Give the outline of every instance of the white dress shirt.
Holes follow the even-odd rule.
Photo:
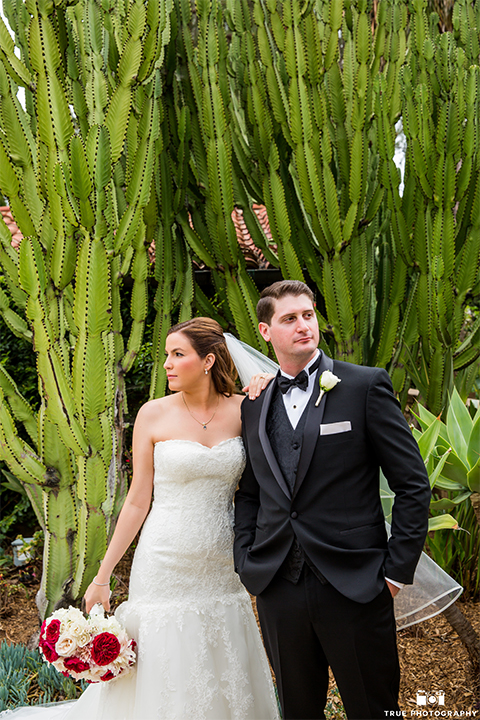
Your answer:
[[[309,369],[316,361],[320,353],[317,349],[317,352],[310,362],[306,365],[304,369],[307,373],[308,377],[308,386],[305,391],[293,385],[283,396],[283,400],[288,417],[293,428],[296,428],[299,420],[303,413],[316,386],[320,393],[319,385],[315,381],[316,373],[309,374]],[[295,377],[288,374],[280,370],[281,374],[285,377],[291,379]]]

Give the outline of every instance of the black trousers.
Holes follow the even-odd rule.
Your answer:
[[[275,673],[284,720],[323,720],[328,688],[328,667],[331,666],[349,720],[377,720],[388,717],[387,711],[398,710],[399,670],[393,602],[388,586],[370,603],[361,604],[348,599],[328,584],[322,584],[305,563],[299,582],[296,585],[277,575],[266,589],[257,598],[257,607],[266,649]]]

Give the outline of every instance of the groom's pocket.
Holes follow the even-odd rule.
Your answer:
[[[320,435],[330,435],[350,432],[352,430],[351,421],[341,421],[332,423],[320,424]]]

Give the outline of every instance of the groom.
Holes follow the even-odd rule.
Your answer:
[[[243,436],[248,460],[235,497],[235,566],[245,587],[255,596],[266,649],[275,672],[284,720],[325,718],[329,665],[333,671],[349,720],[385,718],[398,709],[399,669],[392,598],[404,584],[411,584],[426,534],[430,491],[428,477],[416,443],[401,412],[386,371],[332,360],[318,349],[319,331],[311,289],[299,281],[279,281],[262,292],[257,308],[260,334],[273,345],[282,370],[257,400],[242,403]],[[391,539],[387,538],[379,491],[380,466],[396,496],[393,510]],[[335,375],[328,383],[319,403],[320,377],[326,370]]]

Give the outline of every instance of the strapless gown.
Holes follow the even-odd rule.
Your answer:
[[[91,720],[278,720],[277,704],[268,664],[249,597],[234,570],[232,555],[233,533],[233,495],[246,461],[241,438],[235,437],[209,448],[193,441],[173,440],[156,443],[154,450],[154,502],[143,527],[132,565],[128,600],[116,610],[116,617],[138,644],[137,664],[133,673],[109,683],[91,685],[77,701],[54,704],[44,708],[21,708],[6,715],[6,719]]]

